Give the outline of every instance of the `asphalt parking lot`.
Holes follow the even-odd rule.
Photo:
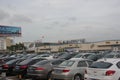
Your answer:
[[[0,80],[33,80],[31,79],[19,79],[15,76],[10,76],[8,77],[0,77]]]
[[[0,80],[31,80],[33,79],[23,79],[21,78],[19,79],[18,76],[6,76],[6,73],[2,73],[0,76]]]

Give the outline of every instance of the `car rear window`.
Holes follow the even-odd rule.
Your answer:
[[[23,65],[27,64],[32,61],[32,59],[29,59],[25,60],[19,63],[21,65]]]
[[[6,62],[7,62],[16,58],[8,58],[3,60]]]
[[[65,61],[61,63],[60,66],[72,66],[73,65],[75,61]]]
[[[109,55],[105,55],[104,58],[112,58],[116,55],[112,54],[107,54]]]
[[[79,55],[74,56],[74,58],[79,58],[83,55],[81,54],[77,54]]]
[[[64,60],[54,60],[52,63],[52,65],[57,65],[61,64]]]
[[[41,61],[35,64],[36,65],[44,65],[50,62],[49,60],[44,60],[42,61]]]
[[[7,62],[5,63],[7,64],[11,64],[17,61],[18,60],[11,60]]]
[[[106,69],[112,66],[114,64],[107,62],[96,62],[94,63],[88,67],[92,68],[97,68]]]

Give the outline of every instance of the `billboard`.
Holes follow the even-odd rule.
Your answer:
[[[0,25],[0,37],[5,37],[18,36],[18,37],[21,36],[21,27],[17,27],[9,26],[4,26]]]

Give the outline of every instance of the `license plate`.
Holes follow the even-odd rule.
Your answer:
[[[31,69],[29,69],[29,71],[34,71]]]
[[[16,66],[15,69],[19,69],[19,66]]]
[[[57,73],[61,73],[61,70],[56,70],[55,72]]]

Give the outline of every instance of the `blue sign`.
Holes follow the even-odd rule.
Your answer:
[[[0,25],[0,35],[1,37],[8,36],[8,37],[11,36],[21,36],[21,27],[16,27],[8,26],[4,26]]]

